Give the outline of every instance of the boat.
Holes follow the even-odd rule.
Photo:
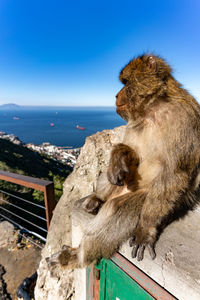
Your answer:
[[[85,130],[85,128],[78,125],[76,125],[76,128],[79,130]]]
[[[13,119],[14,120],[19,120],[19,117],[14,116]]]
[[[50,123],[50,126],[53,127],[54,125],[54,123]]]

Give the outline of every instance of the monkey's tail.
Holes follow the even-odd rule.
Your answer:
[[[88,226],[88,229],[83,238],[79,248],[77,249],[78,267],[82,267],[90,264],[102,257],[106,258],[110,258],[128,238],[132,237],[137,226],[142,208],[146,195],[146,194],[143,190],[132,193],[131,192],[113,199],[106,202],[101,209],[97,215]]]

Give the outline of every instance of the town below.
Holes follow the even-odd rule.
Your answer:
[[[49,156],[53,159],[61,162],[71,167],[75,167],[74,166],[80,153],[80,148],[73,148],[73,149],[66,146],[67,147],[61,147],[54,145],[50,144],[49,142],[45,142],[40,145],[36,145],[32,143],[25,144],[25,143],[21,141],[18,137],[13,134],[8,134],[4,132],[0,131],[0,138],[8,140],[13,143],[17,145],[20,145],[37,152],[41,154],[44,154]]]

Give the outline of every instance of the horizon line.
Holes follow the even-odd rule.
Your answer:
[[[37,107],[115,107],[115,105],[40,105],[34,104],[26,105],[22,104],[10,103],[3,103],[5,104],[0,104],[0,108],[1,106],[12,105],[20,107],[34,107],[32,106]]]

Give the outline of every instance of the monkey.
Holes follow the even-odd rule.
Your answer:
[[[127,190],[132,191],[136,190],[138,186],[139,177],[138,170],[137,172],[139,162],[139,158],[133,149],[126,145],[122,144],[118,144],[113,147],[110,155],[112,159],[109,164],[107,171],[102,173],[99,177],[97,183],[96,191],[85,199],[81,207],[88,212],[94,214],[96,214],[103,203],[115,197],[125,193]],[[121,158],[120,163],[121,168],[118,167],[118,176],[115,183],[111,182],[115,180],[108,177],[112,175],[112,171],[117,165],[118,159]],[[123,190],[125,185],[125,191]]]
[[[116,96],[116,112],[127,122],[123,142],[114,146],[111,152],[107,172],[100,177],[96,192],[84,200],[83,206],[87,211],[96,214],[88,225],[79,247],[75,249],[64,245],[62,250],[46,259],[49,267],[53,268],[58,265],[65,268],[80,268],[96,262],[102,257],[109,258],[118,250],[122,243],[130,239],[130,245],[132,249],[132,257],[142,261],[146,247],[152,259],[156,258],[155,245],[159,235],[159,228],[165,228],[170,221],[179,217],[181,213],[185,214],[196,207],[199,202],[200,188],[200,106],[194,98],[173,76],[172,70],[168,63],[162,58],[153,54],[143,54],[131,60],[120,72],[120,80],[123,86]]]

